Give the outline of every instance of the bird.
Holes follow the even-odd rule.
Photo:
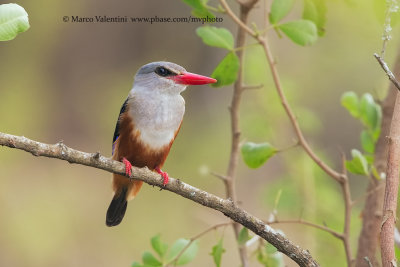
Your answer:
[[[182,67],[174,63],[163,61],[159,61],[146,64],[139,69],[135,76],[133,86],[120,110],[113,137],[112,148],[112,159],[123,162],[125,166],[125,174],[130,177],[132,166],[139,167],[147,167],[161,175],[164,187],[168,182],[169,178],[168,173],[161,170],[181,126],[185,110],[185,102],[180,93],[184,91],[188,85],[200,85],[218,82],[212,78],[188,72]],[[112,185],[114,195],[106,213],[106,225],[110,227],[120,224],[125,214],[127,207],[127,202],[137,195],[142,186],[143,182],[136,179],[128,179],[123,175],[113,174]]]

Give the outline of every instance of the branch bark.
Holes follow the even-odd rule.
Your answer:
[[[381,234],[381,245],[382,265],[385,267],[392,267],[397,266],[396,262],[394,246],[394,232],[396,220],[397,198],[398,194],[399,178],[400,152],[400,95],[398,91],[390,130],[390,134],[388,138],[389,144],[388,160],[387,169],[386,182],[382,221]]]
[[[261,220],[244,210],[239,208],[234,202],[229,199],[223,199],[207,192],[194,187],[181,181],[178,179],[170,178],[169,183],[163,187],[163,179],[156,173],[151,171],[147,168],[140,168],[132,167],[132,179],[138,179],[143,181],[148,184],[153,185],[172,192],[202,205],[213,209],[219,211],[234,221],[246,227],[273,245],[280,251],[292,259],[300,266],[320,266],[312,257],[308,251],[301,248],[290,241]],[[31,140],[25,137],[16,136],[4,133],[0,133],[0,146],[5,146],[26,151],[36,156],[41,156],[60,159],[73,163],[89,166],[125,176],[125,165],[122,163],[103,156],[98,153],[88,153],[79,151],[68,147],[61,142],[51,145]]]
[[[239,59],[239,64],[238,77],[234,85],[230,109],[231,127],[231,132],[232,136],[230,157],[226,176],[224,180],[225,184],[227,198],[229,198],[235,203],[237,202],[236,189],[235,190],[237,166],[239,158],[240,129],[239,120],[239,111],[242,93],[244,89],[243,86],[243,76],[242,69],[244,58],[244,52],[242,48],[236,52]],[[245,2],[239,2],[240,12],[240,20],[246,25],[249,13],[258,0],[249,0]],[[244,47],[246,40],[246,33],[242,27],[238,27],[238,30],[236,42],[236,47]],[[238,245],[239,254],[243,267],[249,267],[246,247]],[[240,230],[240,225],[234,222],[233,227],[236,239],[238,239]]]
[[[386,180],[383,209],[380,240],[381,250],[382,266],[387,267],[392,267],[397,266],[395,255],[394,242],[394,235],[396,220],[397,200],[398,196],[400,157],[400,93],[397,91],[393,114],[391,122],[390,131],[388,138],[389,147],[387,163]],[[389,79],[396,88],[400,91],[400,85],[393,73],[390,70],[387,64],[383,59],[375,53],[374,55],[377,60],[387,75]]]
[[[376,256],[379,243],[379,238],[382,216],[382,212],[384,192],[384,184],[385,180],[378,180],[374,177],[370,177],[370,181],[368,186],[366,198],[362,215],[362,227],[358,241],[358,247],[356,263],[356,267],[368,267],[371,265],[376,267],[380,266],[380,262]],[[386,173],[387,155],[388,148],[386,139],[389,134],[391,120],[393,115],[393,111],[397,93],[397,90],[393,83],[390,83],[388,92],[386,97],[381,105],[382,111],[381,133],[375,147],[374,162],[374,166],[379,174]],[[396,60],[396,64],[394,68],[394,72],[396,76],[400,76],[400,53],[399,53]],[[370,260],[370,264],[365,260],[365,256]]]
[[[305,138],[294,113],[284,93],[283,88],[281,85],[279,74],[272,54],[266,34],[263,36],[250,28],[239,18],[235,14],[225,0],[219,0],[226,12],[236,24],[251,36],[257,40],[264,50],[265,55],[268,62],[273,80],[282,105],[293,127],[299,143],[303,149],[308,155],[320,168],[340,185],[342,189],[345,209],[345,214],[343,236],[342,240],[345,250],[348,267],[352,265],[352,254],[349,241],[350,239],[350,230],[352,202],[348,177],[345,172],[341,173],[336,171],[325,163],[312,149]]]

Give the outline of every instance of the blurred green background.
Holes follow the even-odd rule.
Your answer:
[[[152,61],[165,60],[180,64],[191,72],[209,75],[224,56],[225,51],[204,45],[195,33],[197,23],[64,23],[63,16],[83,16],[188,17],[191,9],[180,1],[135,0],[35,1],[17,1],[29,14],[31,28],[12,41],[0,43],[0,131],[23,136],[47,143],[55,143],[61,140],[70,147],[89,152],[99,152],[110,157],[112,136],[120,107],[131,88],[135,72],[142,65]],[[111,174],[96,169],[70,164],[60,160],[37,158],[21,151],[0,147],[0,266],[130,266],[134,260],[140,260],[142,252],[150,249],[150,238],[159,232],[168,244],[181,237],[190,238],[214,224],[227,221],[223,215],[168,192],[145,185],[136,199],[129,203],[126,217],[120,226],[112,228],[105,227],[105,213],[112,196],[110,183]],[[340,96],[344,91],[369,92],[380,100],[386,94],[387,80],[372,55],[381,50],[382,8],[378,8],[375,1],[327,0],[327,18],[326,35],[310,47],[298,47],[285,38],[279,39],[274,32],[270,32],[270,40],[285,90],[311,146],[333,166],[340,169],[340,150],[349,153],[351,148],[359,148],[360,123],[351,118],[340,104]],[[283,190],[278,208],[278,219],[296,219],[300,217],[342,231],[343,203],[338,186],[323,174],[298,147],[281,152],[258,170],[250,170],[240,160],[237,187],[238,195],[242,207],[261,218],[267,219],[274,207],[274,200],[278,191]],[[230,87],[215,89],[206,86],[188,87],[184,95],[186,102],[186,113],[183,125],[164,167],[172,177],[178,177],[195,186],[221,196],[225,194],[223,184],[207,172],[225,173],[230,149],[230,131],[228,107],[232,91]],[[241,108],[242,139],[248,141],[269,142],[280,148],[290,147],[295,141],[292,129],[276,95],[261,48],[252,46],[246,50],[245,82],[249,84],[264,84],[264,89],[245,91]],[[300,225],[274,225],[296,243],[309,250],[322,266],[343,266],[346,258],[341,243],[328,234]],[[221,266],[240,266],[231,228],[210,233],[201,239],[199,254],[189,266],[212,266],[211,248],[223,234],[226,251]],[[351,176],[353,198],[362,196],[368,180],[363,177]],[[354,250],[360,228],[360,203],[354,208],[352,224],[352,237]],[[395,57],[399,38],[395,29],[386,54],[386,59],[390,64]],[[251,20],[263,26],[266,3],[260,2],[252,13]],[[215,24],[236,31],[236,26],[225,16],[224,22]],[[236,2],[230,1],[231,6],[237,9]],[[295,19],[299,15],[294,11],[291,15]],[[257,265],[250,252],[253,265]],[[295,264],[285,259],[290,266]]]

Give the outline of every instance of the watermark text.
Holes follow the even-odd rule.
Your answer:
[[[63,22],[78,23],[147,23],[151,24],[156,23],[199,23],[203,24],[208,23],[219,23],[223,22],[223,17],[206,17],[200,18],[192,16],[184,17],[161,17],[157,16],[149,17],[141,17],[119,16],[108,16],[104,15],[100,16],[89,16],[91,17],[83,16],[74,15],[70,16],[63,16]]]

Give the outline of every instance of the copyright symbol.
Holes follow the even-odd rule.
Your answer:
[[[64,22],[68,22],[69,21],[69,17],[68,16],[64,16],[63,19]]]

